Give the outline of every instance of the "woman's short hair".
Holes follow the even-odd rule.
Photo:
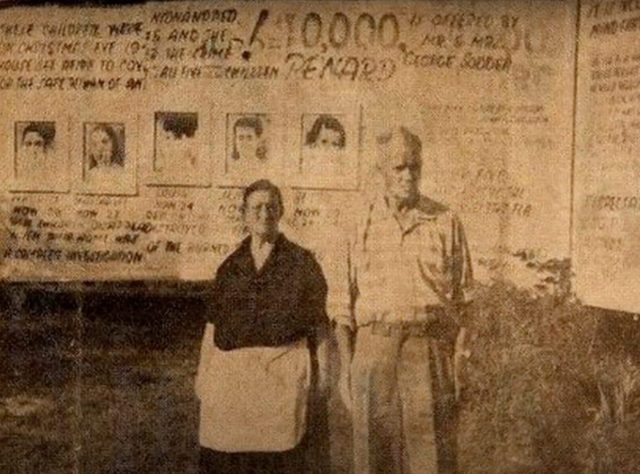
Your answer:
[[[157,114],[158,120],[161,124],[163,130],[172,133],[173,136],[178,139],[185,138],[192,138],[195,134],[198,128],[198,121],[197,114],[193,113],[176,113],[161,113]]]
[[[258,191],[268,191],[275,197],[279,207],[282,215],[284,213],[284,209],[282,193],[278,187],[270,181],[266,179],[261,179],[252,183],[244,189],[243,195],[242,206],[243,213],[246,209],[247,202],[250,195]]]
[[[30,122],[22,131],[21,141],[23,141],[28,133],[36,133],[42,138],[43,142],[43,148],[48,149],[52,145],[55,138],[55,126],[53,122]]]
[[[240,155],[237,147],[236,138],[237,128],[252,128],[257,138],[261,138],[264,131],[262,120],[259,116],[243,116],[236,120],[233,127],[233,147],[231,155],[231,158],[235,161],[240,159]],[[267,148],[263,142],[258,144],[256,151],[256,158],[262,161],[266,159]]]
[[[344,148],[346,144],[346,133],[344,127],[338,119],[330,115],[323,114],[317,117],[309,131],[307,132],[305,141],[306,145],[314,145],[317,141],[321,130],[324,128],[335,131],[339,134],[339,139],[338,148]]]
[[[258,138],[263,134],[263,127],[262,120],[257,116],[242,116],[235,121],[233,129],[235,134],[236,128],[252,128]]]

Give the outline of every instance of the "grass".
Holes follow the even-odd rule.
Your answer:
[[[197,406],[192,387],[196,367],[199,339],[199,319],[192,303],[174,301],[168,306],[165,301],[141,307],[129,304],[110,304],[108,314],[98,306],[87,308],[87,316],[80,320],[72,307],[50,312],[32,311],[19,321],[3,320],[2,341],[8,350],[2,357],[0,377],[7,382],[0,389],[0,401],[7,409],[0,411],[0,472],[42,473],[73,472],[76,466],[80,472],[102,473],[155,472],[197,472]],[[35,407],[36,400],[45,402]]]
[[[197,471],[197,404],[193,390],[202,326],[198,300],[122,298],[89,300],[80,319],[73,302],[54,298],[43,304],[31,303],[22,315],[4,315],[0,320],[0,381],[0,472],[33,473],[188,473]],[[619,335],[602,330],[611,327],[612,318],[553,292],[535,295],[503,283],[480,289],[470,326],[474,335],[461,407],[459,432],[461,472],[476,473],[516,473],[635,472],[640,461],[640,364],[633,354],[635,343],[621,344],[620,340],[633,340],[638,330],[621,315]],[[348,473],[350,447],[348,415],[335,399],[330,400],[330,425],[333,430],[331,453],[335,473]]]

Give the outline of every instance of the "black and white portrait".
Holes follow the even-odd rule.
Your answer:
[[[135,168],[134,163],[130,164],[125,139],[125,124],[118,122],[88,122],[83,124],[83,163],[82,184],[86,191],[103,194],[128,194]]]
[[[356,151],[357,139],[357,129],[348,114],[343,113],[337,114],[322,113],[318,114],[303,114],[301,118],[301,146],[298,167],[301,174],[309,184],[324,187],[323,183],[339,183],[343,186],[352,179],[357,170],[357,155]]]
[[[344,127],[339,119],[331,115],[325,115],[323,114],[316,117],[312,125],[305,135],[305,145],[310,148],[320,150],[325,153],[329,153],[344,150],[346,143],[346,133]]]
[[[269,148],[269,137],[271,130],[271,120],[268,114],[228,114],[227,119],[227,148],[225,168],[227,174],[248,174],[252,175],[264,172],[273,166]]]
[[[14,165],[14,184],[17,188],[36,191],[55,191],[66,185],[64,157],[60,154],[56,136],[56,124],[52,121],[22,121],[15,123],[15,135],[14,142],[15,146]]]
[[[188,185],[203,181],[208,175],[205,161],[200,155],[200,139],[198,114],[189,112],[155,112],[154,117],[154,148],[153,171],[155,180],[163,184]]]
[[[104,172],[108,170],[118,171],[124,169],[125,159],[125,133],[123,124],[115,123],[85,123],[84,128],[84,151],[85,163],[87,174]]]

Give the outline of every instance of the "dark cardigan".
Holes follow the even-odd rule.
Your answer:
[[[311,252],[291,242],[280,233],[269,256],[260,271],[256,270],[250,250],[250,237],[246,238],[239,247],[219,266],[213,286],[208,311],[208,320],[215,325],[214,338],[215,345],[222,350],[230,350],[245,347],[286,345],[307,337],[313,337],[317,330],[327,324],[326,307],[327,285],[321,269]]]

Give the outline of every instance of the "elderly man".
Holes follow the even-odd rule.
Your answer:
[[[469,254],[460,220],[445,206],[418,193],[422,164],[420,139],[403,126],[378,137],[378,167],[384,182],[384,193],[368,205],[348,251],[349,285],[338,286],[330,298],[336,329],[342,367],[340,389],[343,400],[352,410],[354,430],[354,462],[356,474],[381,473],[426,474],[456,471],[456,372],[465,339],[463,324],[465,304],[472,277]]]

